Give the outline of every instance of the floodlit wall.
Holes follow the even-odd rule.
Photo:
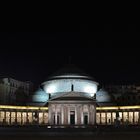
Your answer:
[[[73,86],[73,91],[78,92],[82,92],[89,93],[89,96],[94,96],[94,95],[97,91],[97,87],[98,83],[95,82],[90,80],[82,79],[60,79],[56,80],[51,80],[46,82],[42,84],[43,88],[46,93],[50,93],[53,96],[57,94],[57,93],[66,92],[70,92],[72,89],[72,84]]]

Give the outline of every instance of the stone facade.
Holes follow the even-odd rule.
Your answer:
[[[49,107],[49,124],[52,125],[79,125],[77,126],[84,125],[94,125],[95,123],[96,117],[95,119],[96,113],[96,104],[94,99],[88,98],[82,95],[85,93],[78,94],[74,92],[69,92],[71,93],[66,93],[66,95],[58,97],[54,99],[51,99],[49,102],[48,109]]]

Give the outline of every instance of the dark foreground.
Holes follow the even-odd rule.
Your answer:
[[[48,140],[46,139],[55,140],[126,140],[140,140],[140,127],[121,127],[117,128],[113,127],[107,127],[89,128],[49,128],[36,126],[22,127],[17,126],[15,127],[0,127],[0,140]]]

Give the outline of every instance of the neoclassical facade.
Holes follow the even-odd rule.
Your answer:
[[[77,126],[84,125],[94,125],[96,121],[96,116],[95,118],[96,112],[96,105],[95,98],[91,98],[84,96],[84,93],[79,93],[71,91],[72,92],[70,92],[58,97],[56,97],[50,100],[48,104],[49,104],[48,106],[49,110],[48,114],[49,118],[49,124],[54,125],[65,125],[63,126],[72,125],[79,125]]]

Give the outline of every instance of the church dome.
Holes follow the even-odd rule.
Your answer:
[[[72,65],[69,65],[59,70],[48,78],[46,81],[41,84],[41,86],[45,92],[53,96],[66,92],[70,92],[72,89],[71,87],[73,86],[73,91],[77,92],[81,92],[88,93],[90,97],[91,96],[95,96],[93,95],[97,92],[97,88],[98,84],[93,78],[86,74],[80,69]]]
[[[70,64],[72,65],[67,65],[63,68],[60,69],[49,77],[48,79],[58,79],[73,78],[86,79],[90,79],[95,80],[93,78],[84,72],[79,68],[78,68],[74,65]]]
[[[96,94],[96,101],[99,102],[111,102],[111,97],[108,92],[104,89],[100,89]]]

